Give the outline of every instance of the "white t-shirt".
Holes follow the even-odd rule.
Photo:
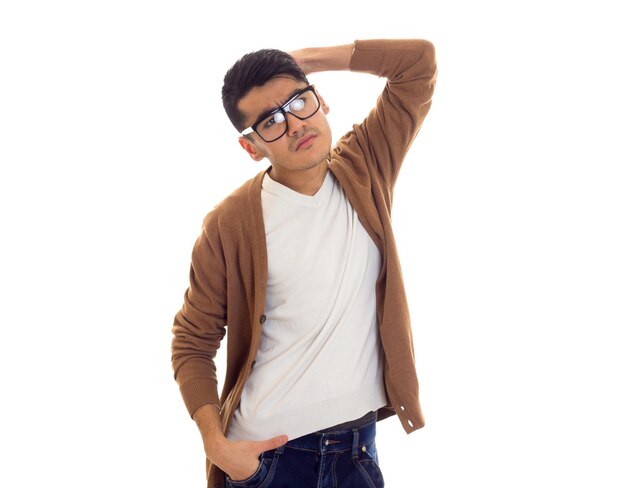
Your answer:
[[[332,173],[328,171],[322,186],[314,196],[303,195],[265,176],[262,189],[262,203],[268,254],[268,276],[265,315],[260,346],[254,367],[244,388],[239,406],[235,412],[227,437],[233,440],[261,440],[284,434],[292,439],[354,419],[386,405],[381,348],[377,325],[375,285],[381,269],[381,254],[361,224],[355,212]]]

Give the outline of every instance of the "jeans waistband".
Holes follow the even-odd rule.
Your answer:
[[[285,445],[278,449],[281,453],[286,448],[313,451],[323,454],[329,452],[334,452],[351,450],[353,455],[356,455],[357,451],[375,440],[376,432],[376,420],[367,423],[357,428],[333,431],[328,432],[324,431],[312,433],[290,441]]]
[[[370,411],[362,417],[358,419],[336,425],[332,427],[324,429],[319,431],[319,433],[324,433],[333,432],[341,430],[351,430],[355,428],[359,428],[364,425],[377,420],[377,412],[373,411]]]

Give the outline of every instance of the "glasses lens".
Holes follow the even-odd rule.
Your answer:
[[[268,141],[279,138],[286,131],[285,116],[282,112],[277,112],[262,120],[257,124],[256,130],[262,138]]]
[[[266,141],[272,141],[281,137],[287,131],[286,111],[303,120],[310,117],[318,111],[320,104],[313,90],[308,89],[295,97],[282,107],[283,112],[279,111],[267,117],[259,122],[256,128],[257,133]]]

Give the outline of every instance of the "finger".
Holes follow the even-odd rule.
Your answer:
[[[288,437],[285,435],[281,435],[267,440],[261,441],[257,441],[255,446],[259,451],[259,453],[279,448],[288,442]]]

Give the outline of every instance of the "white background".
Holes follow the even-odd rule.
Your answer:
[[[172,318],[182,303],[192,245],[204,216],[224,195],[265,167],[244,155],[222,109],[219,94],[224,71],[243,53],[263,47],[294,48],[348,43],[358,38],[419,37],[432,40],[438,49],[439,77],[432,109],[404,165],[395,197],[394,220],[411,308],[426,428],[407,437],[396,418],[378,424],[381,462],[389,487],[624,487],[626,450],[624,328],[626,324],[626,218],[624,24],[615,2],[540,1],[292,2],[78,1],[32,2],[15,0],[0,5],[0,110],[1,320],[0,486],[205,487],[202,444],[173,381],[169,357]],[[369,75],[330,73],[310,77],[332,108],[329,115],[335,139],[368,113],[383,84]]]

